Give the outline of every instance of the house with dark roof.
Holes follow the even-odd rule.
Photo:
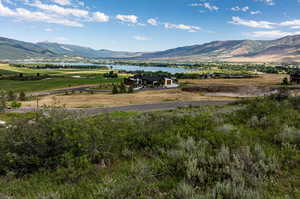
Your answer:
[[[179,86],[176,82],[176,78],[163,76],[149,76],[135,75],[124,80],[125,85],[129,86],[138,87],[144,87],[142,88],[149,87],[159,87],[170,88],[174,88]]]
[[[293,83],[300,84],[300,73],[296,73],[294,74],[290,74],[290,82]]]

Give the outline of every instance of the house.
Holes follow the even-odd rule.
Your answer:
[[[299,73],[297,74],[291,74],[290,77],[290,81],[291,83],[295,83],[300,84],[300,74]]]
[[[170,88],[174,88],[179,86],[180,85],[176,84],[176,79],[171,77],[155,76],[148,76],[136,75],[132,77],[130,77],[124,80],[125,85],[129,86],[138,87],[159,87]]]

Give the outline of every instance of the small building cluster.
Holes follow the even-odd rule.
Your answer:
[[[180,86],[177,83],[177,82],[176,78],[172,77],[162,76],[151,76],[135,75],[124,80],[125,85],[130,86],[132,86],[136,88],[148,88],[146,87],[152,88],[156,88],[154,87],[160,88],[158,87],[167,88],[175,88]]]
[[[297,74],[291,74],[290,77],[290,82],[293,83],[300,84],[300,74],[299,73]]]

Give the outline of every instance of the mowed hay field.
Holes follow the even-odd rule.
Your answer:
[[[143,104],[163,103],[175,101],[223,101],[232,100],[235,98],[223,97],[209,97],[203,96],[199,93],[184,92],[179,89],[174,89],[170,90],[144,91],[137,92],[132,94],[120,94],[114,95],[109,93],[87,94],[60,95],[51,95],[42,97],[38,100],[40,105],[46,105],[50,106],[53,105],[64,106],[68,108],[81,108],[104,107],[111,107],[132,105]],[[22,107],[35,107],[37,102],[33,100],[33,101],[22,102]]]
[[[285,77],[289,76],[285,74],[263,74],[265,75],[260,75],[256,78],[235,79],[189,79],[179,80],[180,83],[189,85],[210,86],[222,86],[226,85],[231,86],[266,86],[279,85]]]

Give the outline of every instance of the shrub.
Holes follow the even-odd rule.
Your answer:
[[[14,108],[20,108],[22,104],[22,103],[16,101],[12,101],[14,102],[11,102],[11,107]]]
[[[7,99],[8,101],[12,101],[16,100],[16,96],[14,92],[11,90],[9,90],[7,94]]]
[[[6,107],[7,95],[5,91],[1,90],[0,91],[0,112],[4,112]]]
[[[25,101],[26,99],[26,95],[24,91],[21,91],[19,95],[19,100],[21,101]]]
[[[133,87],[134,86],[131,86],[129,87],[127,92],[129,93],[133,93],[134,92]]]
[[[287,77],[285,77],[282,81],[282,83],[280,84],[285,85],[289,85],[290,83]]]
[[[181,141],[178,149],[169,151],[168,155],[171,159],[171,165],[175,168],[174,175],[181,176],[185,179],[188,185],[180,184],[181,188],[181,195],[191,196],[196,194],[204,198],[231,198],[235,199],[244,198],[263,198],[264,189],[263,188],[265,181],[274,175],[278,167],[278,163],[274,157],[266,155],[260,144],[253,147],[241,147],[235,150],[223,145],[220,149],[214,151],[211,145],[206,140],[197,142],[190,138],[189,139]]]
[[[118,94],[119,92],[118,93],[118,88],[114,83],[113,85],[112,94]]]
[[[126,93],[126,87],[124,83],[123,82],[119,85],[119,89],[120,93]]]

